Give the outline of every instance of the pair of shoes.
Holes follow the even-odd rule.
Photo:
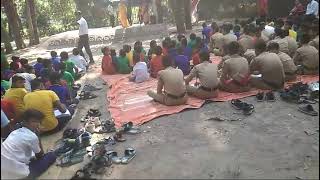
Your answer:
[[[115,125],[113,121],[108,120],[104,122],[103,122],[101,126],[102,127],[100,131],[100,133],[111,133],[116,131]]]
[[[101,116],[101,112],[97,109],[92,108],[90,109],[89,110],[87,113],[88,116],[95,117],[100,117]]]
[[[122,125],[122,131],[127,134],[137,134],[141,133],[141,130],[138,128],[133,126],[133,122],[128,122]]]
[[[318,112],[315,111],[312,105],[308,104],[306,105],[302,105],[298,107],[298,110],[308,115],[314,116],[318,116]]]
[[[97,97],[98,96],[90,93],[91,92],[86,91],[82,90],[84,91],[81,91],[80,95],[79,93],[80,100],[84,100],[93,99]]]
[[[257,101],[260,102],[265,101],[263,100],[270,102],[275,102],[276,100],[276,98],[273,92],[271,91],[269,92],[266,93],[266,94],[263,92],[258,93],[256,96]]]
[[[136,150],[133,148],[128,148],[124,150],[124,155],[121,159],[121,157],[118,157],[118,153],[114,151],[109,151],[106,153],[109,158],[111,159],[112,163],[118,164],[122,163],[120,164],[128,164],[136,155]]]
[[[251,104],[245,103],[247,102],[242,102],[242,101],[237,99],[233,99],[232,101],[231,99],[231,104],[234,108],[238,110],[242,110],[244,115],[251,115],[254,111],[254,106]]]

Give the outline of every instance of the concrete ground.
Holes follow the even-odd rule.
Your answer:
[[[138,135],[126,135],[127,141],[123,143],[119,143],[112,147],[121,156],[126,147],[134,147],[138,155],[127,165],[113,165],[102,175],[96,178],[103,179],[208,179],[218,179],[222,178],[235,179],[280,179],[319,179],[319,122],[318,117],[313,117],[303,114],[297,110],[298,105],[285,103],[278,98],[278,102],[270,103],[266,102],[258,103],[253,97],[242,99],[255,105],[255,113],[247,118],[230,106],[229,102],[217,103],[219,102],[205,104],[202,108],[195,110],[187,110],[177,114],[157,118],[141,126],[144,132]],[[103,114],[102,119],[110,119],[106,97],[108,86],[104,86],[93,66],[87,75],[80,80],[84,84],[88,83],[105,88],[97,92],[98,98],[91,100],[81,101],[74,117],[68,127],[81,127],[80,119],[84,116],[89,108],[98,107]],[[86,156],[85,162],[64,168],[58,167],[54,165],[39,178],[41,179],[69,179],[74,175],[75,171],[84,166],[88,160]],[[58,139],[62,137],[62,133],[58,133],[51,136],[41,138],[45,149],[50,149]],[[93,47],[96,63],[96,68],[100,68],[101,58],[98,47]],[[109,134],[94,136],[93,140],[108,136]],[[122,43],[114,43],[114,47],[121,48]],[[216,116],[226,121],[215,121]],[[147,45],[151,38],[143,43]],[[314,108],[319,109],[318,103]]]

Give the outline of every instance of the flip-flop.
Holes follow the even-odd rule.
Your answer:
[[[306,114],[313,116],[318,116],[318,112],[315,111],[312,105],[308,104],[308,105],[299,106],[298,110]]]
[[[276,100],[276,98],[273,92],[271,91],[267,93],[266,93],[265,97],[266,101],[271,102],[275,102]]]
[[[122,126],[124,133],[129,134],[137,134],[141,133],[141,130],[139,128],[135,127],[134,127],[132,122],[127,122],[129,123],[126,123],[123,125]]]
[[[101,116],[101,112],[97,109],[89,109],[89,111],[87,113],[88,116],[95,117],[100,117]]]
[[[254,106],[252,104],[248,104],[246,103],[243,108],[242,111],[243,109],[243,114],[246,115],[251,115],[254,111]]]
[[[240,100],[236,99],[232,99],[234,100],[231,100],[231,105],[237,110],[242,110],[245,104],[245,103]]]
[[[118,156],[117,152],[113,151],[109,151],[106,153],[109,158],[111,159],[112,163],[116,164],[120,164],[122,161],[123,160],[119,157]]]
[[[263,101],[265,96],[264,92],[258,92],[260,93],[256,94],[256,98],[258,102],[262,102]]]
[[[128,164],[136,155],[136,150],[132,148],[128,148],[126,149],[125,149],[124,153],[124,157],[122,157],[121,163],[124,164]]]

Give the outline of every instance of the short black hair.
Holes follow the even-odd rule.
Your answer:
[[[200,58],[202,62],[205,61],[210,61],[210,56],[209,52],[204,51],[200,53]]]
[[[241,28],[240,25],[235,25],[233,29],[234,32],[240,32]]]
[[[275,35],[280,37],[283,38],[285,37],[283,37],[284,35],[284,30],[283,30],[280,28],[275,28],[274,33],[275,31]]]
[[[134,52],[139,53],[139,54],[142,53],[142,47],[140,46],[135,46],[134,48]],[[124,51],[125,51],[125,50],[124,49]],[[121,55],[121,54],[120,53],[120,55]]]
[[[61,59],[68,59],[69,57],[68,53],[66,51],[62,51],[60,54]]]
[[[162,54],[162,47],[161,46],[157,46],[155,50],[155,54],[159,56],[160,55]]]
[[[188,39],[185,38],[181,39],[181,45],[186,46],[187,46],[188,41],[186,40]]]
[[[38,89],[42,83],[39,79],[35,79],[31,81],[31,89],[34,90]]]
[[[34,68],[34,67],[30,65],[26,65],[24,68],[27,73],[31,73],[31,72]]]
[[[191,33],[189,37],[191,40],[195,40],[197,36],[196,35],[195,33]]]
[[[218,32],[219,31],[219,27],[217,23],[216,22],[212,22],[211,27],[215,32]]]
[[[51,51],[50,53],[51,57],[54,57],[58,55],[56,51]]]
[[[111,49],[110,52],[111,57],[112,56],[116,56],[117,54],[115,49]]]
[[[14,75],[12,78],[12,84],[13,84],[19,81],[25,81],[25,77],[24,79],[23,77],[18,75]]]
[[[177,37],[177,38],[180,43],[182,39],[186,37],[182,34],[179,34]]]
[[[51,84],[55,84],[59,83],[61,78],[61,74],[57,72],[52,72],[51,74],[50,72],[49,78],[49,82],[50,80]]]
[[[164,56],[162,59],[162,63],[165,68],[172,66],[172,59],[168,56]]]
[[[255,44],[255,49],[264,52],[262,51],[266,51],[266,42],[264,40],[260,39],[258,39]]]
[[[133,56],[133,61],[135,65],[137,63],[140,62],[140,54],[136,53],[134,53]]]
[[[60,63],[59,68],[62,72],[63,71],[66,69],[66,64],[64,63]]]
[[[80,54],[80,52],[78,48],[74,48],[72,52],[73,52],[73,56],[74,54],[75,56]]]
[[[44,67],[47,68],[52,64],[52,63],[50,59],[43,59],[43,63],[42,61]]]
[[[278,43],[276,42],[272,42],[272,41],[268,44],[267,49],[268,51],[275,50],[279,50],[280,48]]]
[[[304,33],[301,37],[301,44],[308,44],[310,42],[311,38],[307,33]]]
[[[175,48],[177,43],[176,40],[171,40],[170,43],[169,48]]]
[[[36,120],[40,122],[44,119],[45,115],[41,112],[35,109],[28,109],[26,110],[22,113],[21,118],[22,122],[27,123],[31,121],[29,120]]]
[[[166,40],[163,40],[162,43],[162,47],[164,48],[168,48],[169,44],[170,41]]]
[[[16,61],[20,59],[20,57],[18,56],[13,56],[10,58],[14,61]]]
[[[230,55],[238,54],[240,51],[240,44],[236,41],[234,41],[228,44],[228,48]]]
[[[24,58],[22,58],[21,57],[20,62],[22,65],[27,65],[28,63],[28,59]]]
[[[205,23],[206,22],[202,23],[202,27],[206,27],[208,25]]]
[[[126,55],[126,53],[124,49],[121,49],[119,53],[119,54],[121,57],[125,57]]]
[[[154,40],[153,39],[150,43],[150,49],[152,47],[156,47],[157,46],[157,42]]]
[[[42,63],[43,61],[44,60],[40,57],[38,57],[37,60],[38,63]]]
[[[123,49],[124,49],[126,53],[130,52],[131,48],[131,46],[126,44],[124,46],[123,44]]]

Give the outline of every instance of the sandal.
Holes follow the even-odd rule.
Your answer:
[[[242,101],[237,99],[233,99],[232,101],[231,99],[231,105],[237,110],[242,110],[243,108],[246,103],[242,102]]]
[[[101,116],[101,112],[97,109],[89,109],[89,111],[87,113],[88,116],[95,117],[100,117]]]
[[[122,160],[119,156],[118,158],[117,152],[113,151],[109,151],[105,154],[107,154],[107,156],[111,159],[112,163],[119,164],[123,161]]]
[[[306,114],[313,116],[318,116],[318,112],[315,111],[312,105],[308,104],[309,105],[299,106],[298,110]]]
[[[266,101],[271,102],[275,102],[276,100],[274,93],[271,91],[265,94],[267,95],[265,97]]]
[[[256,98],[258,102],[262,102],[263,101],[265,96],[264,92],[259,92],[261,93],[256,94]]]
[[[251,115],[254,111],[254,106],[252,104],[248,104],[246,103],[243,108],[242,110],[243,110],[244,115]]]
[[[136,152],[135,149],[131,148],[127,148],[124,152],[124,156],[121,161],[122,164],[127,164],[136,156]]]
[[[134,127],[132,122],[127,122],[129,123],[126,123],[123,125],[122,126],[124,132],[128,134],[137,134],[141,133],[141,130],[139,128],[135,127]]]
[[[122,134],[123,136],[122,132],[118,132],[114,135],[113,139],[117,142],[123,142],[127,140],[124,138],[123,138]]]

